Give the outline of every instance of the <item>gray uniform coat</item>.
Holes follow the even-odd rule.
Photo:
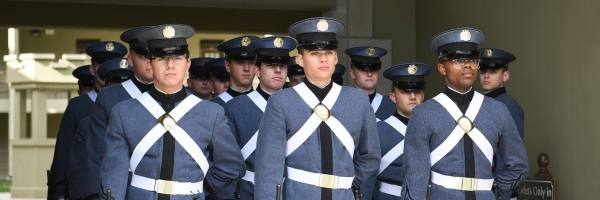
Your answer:
[[[375,172],[361,187],[361,191],[363,195],[362,199],[385,200],[401,199],[400,197],[391,195],[380,191],[379,188],[380,182],[384,182],[389,184],[401,186],[402,184],[402,178],[401,174],[403,162],[403,157],[401,154],[386,168],[378,176]],[[392,150],[397,144],[404,140],[403,134],[385,121],[377,122],[382,157]],[[398,118],[393,115],[388,118]],[[397,194],[400,195],[401,191],[397,191]],[[405,122],[399,121],[401,123]]]
[[[388,95],[382,95],[382,99],[378,108],[375,112],[376,117],[381,120],[384,120],[393,115],[396,110],[396,105],[390,100]]]
[[[196,162],[178,142],[175,143],[175,155],[172,180],[182,182],[198,182],[204,179],[205,185],[215,189],[220,189],[242,177],[245,172],[242,156],[231,133],[222,107],[209,101],[202,101],[190,109],[176,124],[185,130],[199,147],[207,158],[211,156],[213,164],[208,171],[206,177]],[[106,148],[111,150],[106,152],[101,169],[101,187],[98,188],[101,192],[101,198],[106,198],[105,191],[111,189],[113,199],[158,199],[157,193],[128,185],[129,164],[130,156],[142,138],[156,125],[157,121],[136,98],[121,102],[113,108],[106,134]],[[164,135],[160,137],[145,154],[134,173],[149,178],[158,179],[161,169],[163,142]],[[170,200],[189,200],[193,196],[185,195],[171,195]],[[204,200],[204,195],[197,195],[200,200]]]
[[[85,140],[86,144],[87,159],[86,168],[86,175],[85,180],[87,180],[86,191],[93,191],[93,193],[97,193],[98,191],[100,180],[99,181],[100,168],[106,148],[105,139],[105,135],[113,107],[120,102],[133,98],[132,97],[121,83],[103,89],[99,94],[91,112],[89,125],[90,127],[90,131],[87,135]],[[145,90],[138,87],[139,91]]]
[[[282,185],[282,191],[283,199],[321,199],[321,188],[287,179],[284,180],[286,166],[310,172],[321,173],[321,157],[319,133],[318,127],[303,144],[286,158],[286,144],[288,139],[296,133],[312,114],[312,110],[292,87],[273,94],[269,99],[267,106],[261,122],[255,155],[255,199],[275,199],[277,185]],[[333,167],[334,175],[349,177],[355,176],[353,185],[360,185],[378,168],[380,159],[380,149],[374,112],[365,93],[350,87],[342,87],[340,94],[331,110],[332,116],[336,117],[348,131],[353,139],[356,153],[353,160],[347,150],[336,136],[332,133],[333,161]],[[333,199],[354,199],[353,192],[349,189],[334,189],[333,194]]]
[[[229,118],[232,125],[232,133],[236,139],[240,149],[242,149],[259,129],[259,127],[263,114],[263,112],[245,93],[229,101],[227,104],[229,108]],[[241,199],[254,199],[254,183],[242,180],[237,184],[241,183],[240,187]],[[253,172],[255,172],[255,153],[253,153],[245,160],[246,166],[246,170]],[[231,188],[235,190],[236,185],[232,184]]]
[[[431,183],[431,199],[465,199],[465,191],[448,189],[430,182],[431,170],[444,175],[459,177],[465,177],[464,138],[444,157],[431,168],[430,163],[430,153],[444,141],[456,126],[456,122],[441,104],[432,99],[419,105],[413,109],[406,133],[402,173],[404,179],[402,193],[403,198],[410,199],[426,199],[427,185]],[[499,154],[505,162],[505,169],[494,179],[502,193],[509,192],[527,177],[528,166],[525,147],[505,105],[488,97],[484,97],[481,108],[473,123],[481,132],[494,148],[494,152]],[[473,143],[475,170],[475,178],[493,179],[490,163],[481,150]],[[476,199],[494,199],[494,195],[491,191],[475,191]]]
[[[506,88],[502,87],[491,92],[485,95],[491,97],[505,105],[510,113],[513,120],[516,126],[520,136],[523,140],[524,128],[524,113],[521,107],[517,101],[513,97],[506,93]],[[493,176],[496,176],[504,167],[504,162],[498,155],[496,158],[496,170]],[[512,194],[508,193],[501,198],[504,200],[509,200]],[[512,193],[517,193],[519,189],[515,189]]]
[[[93,97],[97,94],[94,90],[87,94],[72,98],[69,102],[62,118],[56,143],[53,163],[51,169],[51,176],[54,176],[57,183],[55,188],[57,197],[64,195],[64,186],[65,176],[67,172],[71,148],[80,120],[86,117],[88,117],[91,111],[94,101]]]
[[[68,180],[70,188],[70,199],[78,199],[83,198],[92,193],[96,193],[96,191],[91,191],[85,186],[88,182],[84,179],[87,177],[85,170],[85,164],[87,160],[86,146],[85,140],[86,135],[91,132],[89,125],[89,117],[84,117],[80,122],[71,148],[68,167]]]

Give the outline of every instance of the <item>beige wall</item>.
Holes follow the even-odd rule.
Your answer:
[[[417,2],[417,41],[416,45],[417,59],[432,65],[437,64],[436,55],[428,49],[430,39],[439,32],[452,28],[466,26],[474,27],[483,31],[487,39],[483,47],[495,47],[509,51],[517,55],[517,60],[510,65],[511,79],[506,86],[508,91],[521,105],[525,112],[525,142],[529,158],[531,177],[539,168],[535,162],[540,152],[546,152],[550,158],[549,169],[559,181],[559,199],[589,199],[600,195],[599,184],[600,175],[596,166],[600,165],[600,157],[596,155],[600,150],[600,133],[600,125],[597,121],[600,117],[600,108],[597,104],[597,100],[600,96],[600,87],[597,76],[600,72],[598,52],[600,52],[600,25],[597,21],[599,18],[600,2],[583,0],[563,1],[554,0],[550,1],[446,1],[426,0]],[[427,95],[430,97],[442,90],[444,86],[443,79],[436,70],[428,79]]]
[[[377,87],[377,92],[382,94],[386,99],[390,92],[390,81],[383,77],[383,72],[393,66],[403,63],[415,61],[416,54],[415,50],[415,36],[416,28],[415,24],[416,20],[415,11],[415,0],[405,0],[401,1],[393,0],[373,0],[373,38],[378,39],[387,39],[391,40],[391,48],[387,49],[389,53],[384,57],[391,57],[391,64],[382,66],[379,75],[379,83]],[[352,81],[350,77],[348,81]]]
[[[106,30],[104,29],[54,29],[54,35],[48,35],[44,34],[44,29],[37,29],[42,30],[42,34],[38,37],[33,37],[31,34],[32,29],[23,28],[19,30],[20,34],[20,53],[55,53],[59,57],[65,53],[75,53],[76,49],[76,39],[99,39],[102,41],[115,41],[123,44],[127,47],[129,46],[119,39],[120,34],[127,29]],[[200,53],[200,40],[216,40],[214,39],[227,40],[239,36],[242,34],[222,33],[211,33],[199,32],[191,38],[188,41],[191,57],[199,57]],[[265,34],[281,35],[283,34],[288,35],[284,32],[266,32],[260,33],[257,32],[253,33],[242,33],[244,34],[255,35],[263,38]],[[202,27],[195,27],[198,30]]]

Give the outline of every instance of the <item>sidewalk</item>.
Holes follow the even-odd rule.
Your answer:
[[[19,198],[11,198],[10,193],[0,193],[0,200],[45,200],[45,198],[35,199]]]

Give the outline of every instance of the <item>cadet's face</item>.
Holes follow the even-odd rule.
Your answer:
[[[218,79],[214,77],[212,77],[213,93],[214,91],[215,96],[217,96],[226,91],[229,86],[229,81],[223,81]]]
[[[508,71],[504,71],[504,73],[502,68],[498,69],[493,69],[481,70],[480,73],[480,83],[482,87],[485,91],[489,91],[497,89],[503,86],[503,84],[507,81],[508,81],[509,76],[509,72]]]
[[[139,54],[133,51],[132,50],[128,56],[128,59],[129,65],[133,66],[134,70],[134,74],[138,77],[137,78],[146,83],[152,82],[153,80],[153,75],[152,71],[148,65],[147,64],[148,60],[146,56],[144,55]]]
[[[301,54],[298,54],[296,58],[296,63],[304,68],[305,75],[309,80],[318,81],[326,81],[330,80],[333,73],[334,73],[335,67],[338,61],[337,52],[334,50],[322,50],[312,51],[304,49]]]
[[[93,76],[94,74],[94,82],[96,87],[98,87],[98,89],[102,89],[103,88],[105,84],[103,80],[98,77],[97,71],[99,68],[101,64],[100,63],[92,62],[92,64],[90,66],[90,72]]]
[[[207,97],[212,95],[213,88],[211,79],[201,79],[197,77],[191,77],[189,78],[188,79],[188,85],[191,89],[192,93],[201,98]]]
[[[396,105],[397,111],[401,114],[407,117],[410,117],[413,108],[418,105],[422,103],[424,99],[424,94],[423,90],[404,90],[394,87],[393,93],[390,93],[390,98]]]
[[[260,68],[256,67],[256,73],[260,81],[261,88],[268,92],[272,93],[277,91],[281,89],[285,83],[287,74],[287,65],[266,63],[262,62]]]
[[[445,78],[446,84],[456,90],[460,92],[467,92],[473,85],[477,77],[478,67],[473,65],[469,63],[465,63],[461,69],[456,69],[452,61],[448,57],[443,57],[441,63],[438,63],[438,70]]]
[[[160,89],[166,92],[175,92],[173,91],[165,91],[168,90],[177,90],[182,87],[183,81],[188,70],[191,64],[191,61],[183,55],[177,56],[171,58],[155,57],[152,61],[148,60],[148,64],[149,64],[151,68],[153,73],[154,81],[155,86]]]
[[[305,75],[293,75],[289,76],[289,78],[290,82],[288,83],[288,87],[294,87],[294,86],[299,84],[302,83],[305,77]]]
[[[354,68],[350,71],[350,75],[353,80],[354,78],[355,86],[353,87],[366,91],[373,91],[377,85],[378,81],[378,75],[379,71],[367,71],[359,69],[360,68],[352,67]]]
[[[253,80],[255,75],[255,68],[256,68],[254,60],[249,60],[239,61],[231,59],[230,62],[225,61],[226,70],[230,73],[230,77],[231,77],[230,81],[235,82],[237,86],[238,85],[242,87],[246,87],[251,86]]]

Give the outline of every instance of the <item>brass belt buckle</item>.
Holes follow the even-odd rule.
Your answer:
[[[158,122],[162,124],[167,131],[169,131],[173,129],[177,124],[175,120],[168,114],[164,114],[158,118]]]
[[[156,192],[162,194],[169,194],[169,195],[174,193],[174,189],[176,186],[177,182],[173,181],[161,180],[160,179],[156,180],[156,182],[157,185]]]
[[[458,190],[471,191],[477,191],[478,182],[478,178],[468,178],[463,177],[459,178]]]
[[[313,112],[317,114],[322,121],[326,121],[331,115],[331,113],[330,111],[324,104],[320,103],[313,108]]]
[[[458,123],[456,124],[462,128],[464,132],[468,134],[474,127],[474,125],[472,121],[467,117],[465,116],[463,116],[459,118],[456,123]]]
[[[320,174],[319,179],[319,187],[334,189],[338,189],[339,177],[340,176],[325,174]]]

